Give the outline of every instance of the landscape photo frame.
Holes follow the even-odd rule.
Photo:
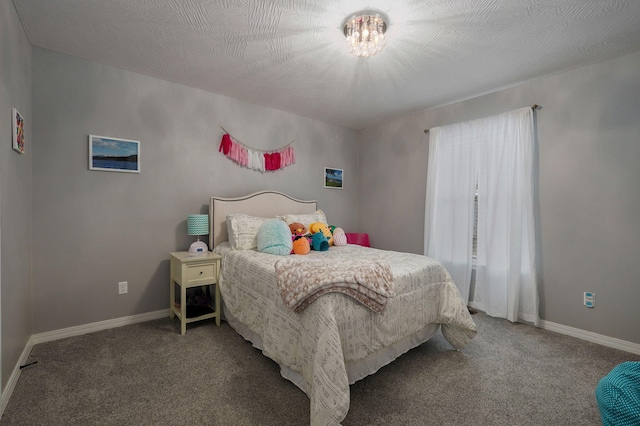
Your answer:
[[[134,173],[140,173],[140,141],[103,136],[93,135],[89,135],[89,169],[92,170],[117,172]]]
[[[343,189],[343,169],[341,169],[330,167],[324,167],[324,187],[334,189]]]
[[[21,154],[25,154],[25,144],[24,123],[24,119],[23,117],[16,108],[12,108],[12,130],[13,134],[12,141],[12,148],[17,152]]]

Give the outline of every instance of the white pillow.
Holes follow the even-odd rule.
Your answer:
[[[317,222],[321,222],[325,224],[328,224],[325,213],[319,209],[311,214],[287,214],[283,216],[277,216],[284,220],[288,225],[292,223],[297,222],[301,223],[308,228],[311,223]]]
[[[263,223],[270,219],[265,217],[257,217],[244,214],[232,214],[227,216],[227,229],[229,241],[233,249],[244,250],[257,249],[257,237],[258,231]]]

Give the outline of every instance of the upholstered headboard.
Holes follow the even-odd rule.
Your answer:
[[[209,245],[210,251],[217,245],[228,240],[226,221],[227,215],[235,213],[242,213],[254,216],[263,217],[274,217],[278,215],[293,214],[306,214],[315,212],[317,209],[317,200],[311,200],[306,201],[297,199],[280,192],[274,191],[261,191],[244,196],[235,198],[231,198],[211,197],[209,207],[210,228]]]

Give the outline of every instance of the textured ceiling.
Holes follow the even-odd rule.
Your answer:
[[[476,96],[538,77],[619,56],[640,50],[640,0],[208,0],[12,0],[32,45],[79,57],[355,129],[359,129],[429,108]],[[341,25],[346,16],[363,9],[377,9],[388,15],[387,48],[371,58],[358,58],[347,53]]]

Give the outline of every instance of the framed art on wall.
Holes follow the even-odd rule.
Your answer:
[[[24,124],[24,120],[21,114],[14,108],[12,108],[12,128],[13,136],[12,141],[13,141],[12,145],[13,149],[21,154],[25,154],[25,145]]]
[[[324,170],[324,187],[326,188],[339,189],[343,189],[343,170],[341,169],[325,167]]]
[[[135,173],[140,173],[140,142],[138,141],[103,136],[89,135],[89,170],[109,171]]]

